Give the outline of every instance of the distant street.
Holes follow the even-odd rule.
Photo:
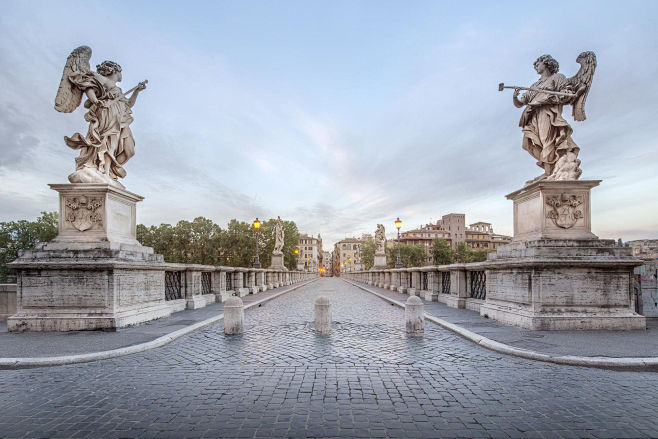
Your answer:
[[[404,331],[404,311],[336,278],[323,278],[246,313],[246,333],[241,336],[225,337],[221,323],[180,339],[164,347],[111,360],[50,368],[0,371],[0,437],[178,438],[229,437],[393,437],[426,438],[444,437],[507,438],[634,438],[658,436],[658,373],[622,372],[554,365],[507,356],[482,349],[426,321],[425,338],[407,338]],[[331,336],[316,335],[313,330],[313,303],[320,294],[331,299],[334,324]]]

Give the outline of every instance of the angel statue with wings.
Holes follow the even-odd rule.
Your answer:
[[[385,229],[383,225],[378,223],[375,235],[376,254],[377,253],[384,253],[385,251],[386,244]]]
[[[70,137],[64,137],[66,143],[71,149],[81,150],[76,160],[76,172],[68,176],[71,183],[105,183],[124,188],[117,178],[127,176],[123,166],[135,153],[135,145],[130,126],[133,121],[131,109],[134,105],[140,92],[146,88],[146,80],[124,94],[117,84],[122,78],[120,65],[112,61],[105,61],[96,66],[97,72],[92,72],[90,67],[91,49],[85,45],[75,49],[70,55],[67,60],[55,101],[55,109],[60,112],[71,113],[80,105],[84,93],[87,99],[83,106],[88,109],[84,119],[90,124],[86,136],[76,133]]]
[[[283,227],[282,221],[278,216],[275,225],[275,241],[273,254],[278,255],[283,254],[283,251],[285,233]]]
[[[500,92],[505,88],[514,88],[513,103],[518,108],[525,107],[519,123],[524,135],[522,145],[537,161],[537,165],[544,170],[544,174],[527,183],[542,180],[577,180],[583,172],[579,168],[580,162],[578,158],[579,148],[571,138],[572,128],[562,116],[563,105],[573,105],[573,118],[579,122],[586,119],[584,108],[586,98],[590,88],[596,64],[596,55],[592,52],[588,51],[580,54],[576,61],[582,66],[574,77],[567,78],[559,72],[559,63],[549,55],[541,55],[534,63],[534,67],[540,77],[530,88],[524,87],[499,85]],[[520,97],[520,90],[528,90]]]

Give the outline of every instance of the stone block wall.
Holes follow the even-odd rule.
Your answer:
[[[16,295],[16,284],[0,284],[0,321],[6,321],[8,316],[12,315],[16,313],[17,304]]]

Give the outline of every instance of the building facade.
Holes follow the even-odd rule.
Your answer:
[[[628,241],[626,244],[632,246],[633,256],[638,258],[647,260],[654,259],[658,259],[658,240],[654,239],[645,239],[641,240]]]
[[[432,244],[434,239],[438,238],[446,240],[454,251],[460,242],[464,242],[469,249],[478,250],[495,250],[501,245],[511,242],[511,237],[494,233],[491,223],[481,222],[474,223],[467,227],[465,225],[465,214],[451,213],[444,216],[435,223],[431,223],[412,230],[401,232],[400,239],[401,244],[416,245],[422,245],[425,250],[428,265],[434,264],[432,253]],[[396,245],[397,240],[392,240],[392,244]]]
[[[333,258],[333,273],[337,275],[342,272],[358,271],[363,269],[363,265],[361,259],[361,247],[362,243],[369,239],[372,240],[372,236],[368,235],[364,235],[360,238],[346,238],[338,242],[334,245]]]
[[[466,237],[466,245],[473,250],[496,250],[501,245],[511,243],[512,237],[494,233],[491,223],[481,222],[470,224],[465,233]]]
[[[300,234],[299,243],[297,247],[298,251],[297,262],[297,269],[301,271],[318,272],[318,270],[323,261],[322,246],[322,239],[319,233],[317,238],[311,235],[304,234]]]

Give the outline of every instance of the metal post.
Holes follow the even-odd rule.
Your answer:
[[[395,265],[395,268],[402,268],[403,266],[402,261],[401,263],[400,244],[400,231],[398,228],[397,235],[398,233],[397,242],[397,248],[397,261]]]
[[[255,249],[256,251],[255,260],[253,264],[253,268],[261,268],[261,264],[259,260],[259,253],[258,240],[259,234],[258,236],[259,228],[255,228],[256,240],[256,245]]]

